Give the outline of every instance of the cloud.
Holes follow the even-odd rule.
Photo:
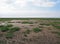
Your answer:
[[[19,10],[24,10],[22,9],[26,10],[34,8],[36,9],[38,9],[34,7],[54,7],[54,6],[58,4],[56,3],[60,3],[60,0],[55,0],[57,1],[53,0],[0,0],[0,12],[3,11],[4,12],[5,11],[9,12],[7,11]],[[29,4],[29,2],[30,2],[30,3]]]
[[[53,1],[47,0],[35,0],[34,2],[33,0],[33,5],[41,7],[54,7],[57,3],[57,1]]]
[[[3,10],[7,9],[8,10],[17,9],[28,8],[26,7],[30,6],[33,7],[31,6],[42,7],[54,7],[58,2],[59,4],[59,0],[55,1],[50,0],[52,1],[48,0],[0,0],[0,10]],[[32,5],[29,5],[29,1],[30,3]]]
[[[54,7],[57,3],[58,1],[59,3],[59,0],[53,1],[55,0],[16,0],[15,3],[15,5],[17,5],[21,7],[24,7],[29,5],[28,2],[31,2],[33,6],[45,7]]]
[[[51,11],[48,10],[48,11],[45,11],[45,10],[35,10],[38,9],[37,7],[51,8],[50,7],[53,7],[59,3],[60,3],[59,1],[60,1],[60,0],[57,0],[57,1],[54,0],[53,2],[52,0],[0,0],[0,16],[7,16],[8,17],[8,16],[35,16],[36,17],[37,16],[37,17],[40,17],[40,16],[50,16],[50,14],[53,14],[51,15],[52,16],[52,15],[55,16],[54,14],[55,12],[52,13]],[[34,8],[33,10],[32,8]],[[14,14],[12,15],[12,14]],[[30,5],[31,4],[31,5]],[[43,13],[44,13],[44,14]],[[45,14],[45,15],[44,15]],[[47,14],[47,15],[46,15]]]
[[[16,0],[15,3],[16,6],[19,6],[23,8],[23,7],[27,6],[27,0]]]

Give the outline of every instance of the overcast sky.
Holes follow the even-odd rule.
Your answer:
[[[43,17],[59,17],[60,19],[60,0],[0,0],[0,17],[40,17],[38,18]]]

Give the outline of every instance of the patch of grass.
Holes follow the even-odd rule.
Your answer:
[[[8,39],[9,38],[13,38],[14,34],[10,32],[9,32],[4,36]]]
[[[60,36],[60,32],[51,32],[54,33]]]
[[[52,25],[52,26],[58,29],[60,29],[60,25],[59,27],[58,25],[60,22],[54,22],[50,24]]]
[[[55,24],[60,24],[60,22],[52,22]]]
[[[0,27],[0,31],[4,32],[8,31],[12,32],[19,31],[21,29],[18,27],[11,27],[14,25],[9,24],[7,25],[1,25]]]
[[[2,28],[1,26],[0,31],[5,32],[9,30],[9,28],[5,26],[3,27]]]
[[[51,25],[55,27],[55,28],[60,29],[60,26],[53,24]]]
[[[30,20],[32,19],[37,20],[60,20],[60,18],[0,18],[0,21],[5,21],[16,20]]]
[[[60,26],[54,26],[55,28],[60,29]]]
[[[15,44],[16,42],[17,41],[12,41],[12,43],[10,44]]]
[[[0,37],[3,37],[3,34],[0,33]]]
[[[2,27],[4,27],[4,25],[0,25],[0,29]]]
[[[26,34],[30,34],[31,31],[28,29],[23,33]]]
[[[23,33],[26,38],[28,33],[29,35],[31,31],[27,29],[24,33],[23,31]]]
[[[3,32],[7,32],[5,36],[7,38],[11,38],[15,35],[12,33],[20,30],[20,28],[18,27],[12,27],[12,25],[6,25],[8,26],[3,25],[5,26],[0,26],[0,31]],[[1,34],[1,36],[2,36],[2,35]]]
[[[51,24],[43,24],[45,23],[39,25],[44,25],[49,26]]]
[[[30,32],[30,30],[27,29],[26,32],[28,35]]]
[[[49,23],[53,26],[55,26],[55,24],[53,23]]]
[[[51,25],[55,25],[60,24],[60,22],[54,22],[56,21],[50,23]]]
[[[28,41],[28,39],[26,38],[22,38],[23,41]]]
[[[19,31],[21,29],[18,27],[14,27],[9,30],[11,32]]]
[[[33,31],[37,33],[38,32],[42,31],[42,29],[38,28],[34,28]]]
[[[7,44],[7,41],[5,40],[0,40],[0,44]]]
[[[22,22],[22,24],[33,24],[33,22]]]
[[[14,25],[10,24],[6,24],[8,25],[0,25],[0,31],[4,32],[9,31],[9,29]]]
[[[14,35],[13,32],[19,31],[20,28],[18,27],[12,27],[12,25],[8,25],[6,26],[0,26],[0,31],[3,32],[7,32],[5,35],[6,38],[13,38]],[[2,36],[1,34],[0,36]]]
[[[10,24],[7,24],[6,27],[12,27],[14,25]]]

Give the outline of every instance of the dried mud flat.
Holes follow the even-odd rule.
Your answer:
[[[54,21],[56,20],[33,20],[29,19],[31,20],[14,20],[2,22],[5,23],[12,24],[14,26],[16,26],[22,28],[18,31],[14,32],[14,37],[10,39],[5,38],[5,36],[3,34],[7,33],[5,32],[0,32],[0,44],[56,44],[60,44],[60,29],[57,28],[52,25],[51,23],[58,22],[60,22],[60,20]],[[33,31],[33,28],[37,28],[35,27],[40,28],[43,30],[39,32],[37,32],[37,33]],[[30,33],[25,35],[25,33],[24,33],[27,29],[30,30]],[[60,24],[56,23],[58,24],[53,24],[55,25],[59,25],[60,27]],[[59,36],[57,33],[54,32],[59,32]],[[3,21],[0,21],[1,22]],[[2,23],[0,23],[0,24],[1,24]],[[3,35],[3,36],[2,37],[2,35]],[[4,43],[2,43],[2,42],[3,42]]]

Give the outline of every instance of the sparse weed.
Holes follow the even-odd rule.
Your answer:
[[[9,30],[11,32],[19,31],[21,29],[18,27],[14,27]]]
[[[38,32],[42,31],[42,29],[38,28],[33,28],[33,31],[37,33]]]
[[[23,33],[28,34],[31,32],[29,29],[28,29]]]
[[[4,36],[7,38],[13,38],[14,34],[10,32],[9,32]]]
[[[10,24],[7,24],[6,27],[12,27],[14,25]]]
[[[7,44],[7,41],[5,40],[0,40],[0,44]]]
[[[54,33],[60,36],[60,32],[51,32]]]
[[[2,28],[1,26],[0,31],[5,32],[9,30],[9,28],[5,26],[3,27]]]
[[[22,24],[33,24],[33,22],[22,22]]]
[[[51,24],[43,24],[45,23],[39,25],[44,25],[49,26]]]

